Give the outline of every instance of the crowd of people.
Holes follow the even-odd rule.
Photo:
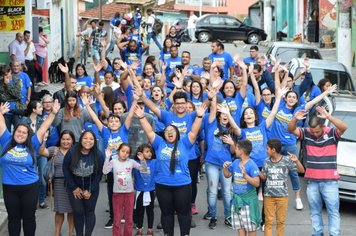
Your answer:
[[[154,221],[163,227],[164,235],[173,236],[176,213],[181,235],[190,235],[190,228],[196,226],[191,216],[200,213],[196,204],[198,178],[204,164],[207,182],[206,199],[208,208],[203,218],[209,221],[206,226],[214,230],[217,226],[217,213],[218,195],[222,194],[224,223],[227,227],[236,229],[238,235],[255,235],[260,227],[267,236],[272,235],[273,221],[277,220],[276,235],[283,235],[288,207],[288,175],[292,183],[297,211],[303,209],[299,172],[308,179],[307,196],[314,236],[324,234],[321,214],[323,198],[329,215],[329,231],[331,235],[340,235],[339,201],[337,183],[336,153],[337,141],[347,128],[343,122],[332,116],[318,103],[337,88],[325,78],[317,85],[313,83],[308,58],[304,60],[305,69],[295,76],[289,73],[287,66],[275,61],[268,63],[266,57],[258,55],[258,46],[250,46],[250,57],[242,58],[225,51],[223,43],[216,41],[211,42],[211,53],[202,59],[202,66],[191,64],[191,51],[179,51],[180,41],[173,26],[165,39],[159,55],[149,55],[143,62],[143,55],[150,47],[141,37],[139,28],[128,26],[117,14],[110,22],[117,38],[113,44],[106,37],[102,23],[91,22],[89,45],[93,61],[94,75],[88,75],[85,64],[76,64],[75,74],[70,74],[67,64],[58,65],[65,76],[63,88],[52,95],[44,95],[40,101],[31,99],[33,85],[28,54],[34,55],[37,51],[30,46],[31,39],[21,41],[22,34],[18,33],[10,51],[11,65],[3,67],[0,83],[0,130],[2,177],[5,204],[8,214],[8,229],[11,236],[20,235],[21,226],[25,235],[35,235],[36,227],[35,212],[37,208],[45,208],[46,182],[43,178],[44,167],[50,158],[54,161],[54,190],[55,236],[60,236],[66,213],[70,235],[91,235],[96,224],[95,209],[98,200],[100,183],[105,175],[109,208],[109,219],[105,227],[111,229],[114,236],[133,234],[133,224],[137,228],[134,235],[144,235],[143,222],[145,210],[147,215],[147,228],[145,235],[154,236]],[[307,166],[303,166],[298,158],[297,139],[304,140],[308,161]],[[108,54],[116,45],[121,56],[110,61]],[[154,202],[157,197],[161,214],[158,219],[154,215]],[[329,128],[322,124],[327,118],[336,128]],[[263,208],[259,208],[258,195],[262,190]],[[155,32],[148,30],[149,37],[155,41]],[[147,27],[153,27],[154,18],[147,21]],[[301,80],[300,85],[295,85],[295,80]],[[49,43],[44,38],[42,44]]]

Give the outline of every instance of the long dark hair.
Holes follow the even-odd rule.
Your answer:
[[[32,134],[33,134],[32,130],[27,124],[21,123],[19,124],[17,124],[14,130],[14,134],[20,126],[27,128],[28,134],[27,138],[23,144],[20,144],[24,146],[25,146],[29,153],[30,153],[32,160],[35,165],[36,161],[34,154],[34,150],[32,146]],[[18,145],[13,136],[12,136],[11,140],[7,146],[1,152],[1,157],[16,146]]]
[[[35,110],[37,107],[38,102],[40,105],[41,103],[41,102],[37,100],[31,100],[27,106],[27,112],[26,110],[27,116],[30,116],[32,113],[34,108]]]
[[[65,101],[65,108],[64,113],[65,113],[64,117],[64,121],[67,122],[69,122],[70,118],[72,118],[72,115],[70,111],[71,109],[68,103],[68,99],[71,98],[75,98],[76,100],[76,104],[74,108],[73,109],[73,117],[79,118],[81,117],[81,113],[80,108],[78,103],[78,99],[77,95],[74,91],[70,91],[66,94]]]
[[[80,66],[84,71],[84,76],[88,76],[86,69],[84,64],[78,63],[75,69],[75,74],[76,72],[75,77],[78,78],[79,76],[77,72],[77,70]]]
[[[144,149],[150,149],[150,150],[152,154],[152,158],[150,159],[155,159],[155,153],[151,145],[144,143],[145,144],[141,144],[137,149],[135,155],[135,160],[139,160],[138,157],[137,158],[139,152],[143,153]]]
[[[234,83],[232,82],[234,81],[229,80],[225,80],[223,83],[222,87],[221,87],[220,91],[222,94],[224,99],[225,97],[226,99],[226,93],[225,95],[224,89],[227,83],[231,83],[233,85],[234,89],[235,90],[233,95],[231,96],[234,97],[236,96],[236,87]]]
[[[244,116],[247,110],[248,109],[252,109],[254,113],[255,117],[255,126],[258,126],[259,122],[258,115],[255,109],[256,108],[254,108],[250,106],[249,106],[245,108],[240,118],[240,127],[243,128],[247,128],[247,125],[244,119]]]
[[[298,95],[295,91],[291,90],[287,92],[285,96],[285,102],[287,98],[290,93],[294,93],[295,94],[297,98],[297,102],[295,103],[291,109],[291,112],[294,113],[294,111],[298,106],[299,99],[298,101],[299,97]]]
[[[192,88],[194,83],[197,83],[199,85],[200,89],[199,97],[198,97],[201,102],[203,102],[203,89],[202,84],[198,81],[192,81],[190,85],[190,99],[191,101],[194,96],[193,95]]]
[[[171,174],[173,174],[175,173],[176,161],[176,156],[178,145],[178,143],[180,139],[180,134],[178,128],[174,125],[169,125],[164,129],[164,133],[168,127],[173,127],[176,133],[176,140],[174,142],[174,147],[171,154],[170,164],[170,168]]]
[[[83,155],[81,151],[82,149],[82,144],[83,136],[87,133],[91,133],[94,138],[94,144],[92,148],[90,149],[89,153],[89,157],[93,158],[95,175],[99,170],[98,168],[99,164],[98,166],[99,151],[97,145],[97,141],[94,133],[90,130],[85,130],[81,135],[78,144],[76,144],[73,148],[72,158],[70,166],[70,169],[73,170],[76,168],[77,168],[79,162]]]

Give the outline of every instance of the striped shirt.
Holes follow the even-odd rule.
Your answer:
[[[324,127],[324,133],[319,139],[312,135],[309,128],[298,128],[300,135],[300,139],[304,141],[307,157],[306,169],[304,177],[308,180],[318,181],[339,180],[339,175],[337,169],[337,144],[339,140],[340,135],[337,129],[328,127]]]

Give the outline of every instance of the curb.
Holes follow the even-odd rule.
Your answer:
[[[6,235],[7,229],[7,221],[8,217],[6,209],[4,204],[4,200],[2,199],[0,199],[0,235]]]

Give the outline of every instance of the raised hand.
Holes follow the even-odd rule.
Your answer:
[[[242,57],[239,57],[236,61],[236,62],[239,66],[239,67],[243,69],[247,69],[247,66],[246,65],[243,61]]]
[[[95,64],[94,62],[93,67],[94,68],[95,72],[99,72],[103,67],[103,64],[101,60],[99,63]]]
[[[230,109],[227,107],[221,104],[218,104],[217,108],[217,112],[218,111],[224,114],[230,114]]]
[[[3,115],[10,111],[10,104],[7,102],[3,103],[1,103],[0,110],[0,111]]]
[[[142,152],[138,152],[137,155],[138,159],[141,161],[145,160],[144,159],[144,157]]]
[[[94,92],[97,96],[101,94],[100,85],[97,83],[95,83],[94,86]]]
[[[203,116],[204,115],[207,108],[207,106],[204,102],[201,106],[196,109],[197,116]]]
[[[81,99],[84,106],[89,105],[90,104],[89,97],[86,95],[81,95]]]
[[[333,85],[328,87],[327,89],[327,93],[330,94],[336,91],[337,89],[337,84],[335,84]]]
[[[134,71],[135,70],[139,67],[140,63],[139,60],[135,60],[137,61],[133,61],[132,65],[131,63],[131,67]]]
[[[58,66],[61,71],[66,74],[67,73],[69,72],[69,68],[68,68],[67,64],[63,65],[60,63],[58,63]]]
[[[223,142],[224,143],[231,145],[235,144],[234,143],[234,142],[231,136],[229,135],[224,135],[220,137],[222,138],[221,139]]]
[[[288,151],[289,157],[293,162],[297,162],[298,161],[298,157],[295,155],[289,152]]]
[[[277,93],[276,96],[278,97],[279,95],[280,98],[284,97],[284,96],[289,90],[289,88],[285,87],[283,88],[277,89]]]
[[[317,116],[322,119],[328,119],[328,118],[330,115],[326,109],[324,108],[326,107],[321,106],[317,106],[316,109],[318,113]]]
[[[228,168],[232,163],[233,162],[225,161],[223,164],[223,168]]]
[[[165,71],[168,65],[166,64],[168,63],[163,63],[161,69],[162,67],[162,71]]]
[[[303,63],[306,68],[306,69],[310,69],[310,65],[309,58],[305,57],[303,61]]]
[[[136,105],[135,107],[135,111],[134,111],[136,116],[139,117],[143,117],[144,116],[144,112],[139,105]]]
[[[61,107],[60,102],[59,103],[58,99],[55,99],[53,104],[52,111],[54,114],[57,114]]]
[[[305,119],[308,113],[309,112],[307,112],[304,110],[300,110],[295,113],[295,117],[297,120],[301,120]]]
[[[181,89],[183,86],[183,80],[176,77],[174,77],[172,82],[175,86],[177,88]]]
[[[111,157],[112,153],[112,152],[111,148],[107,148],[105,151],[106,159],[109,159]]]

